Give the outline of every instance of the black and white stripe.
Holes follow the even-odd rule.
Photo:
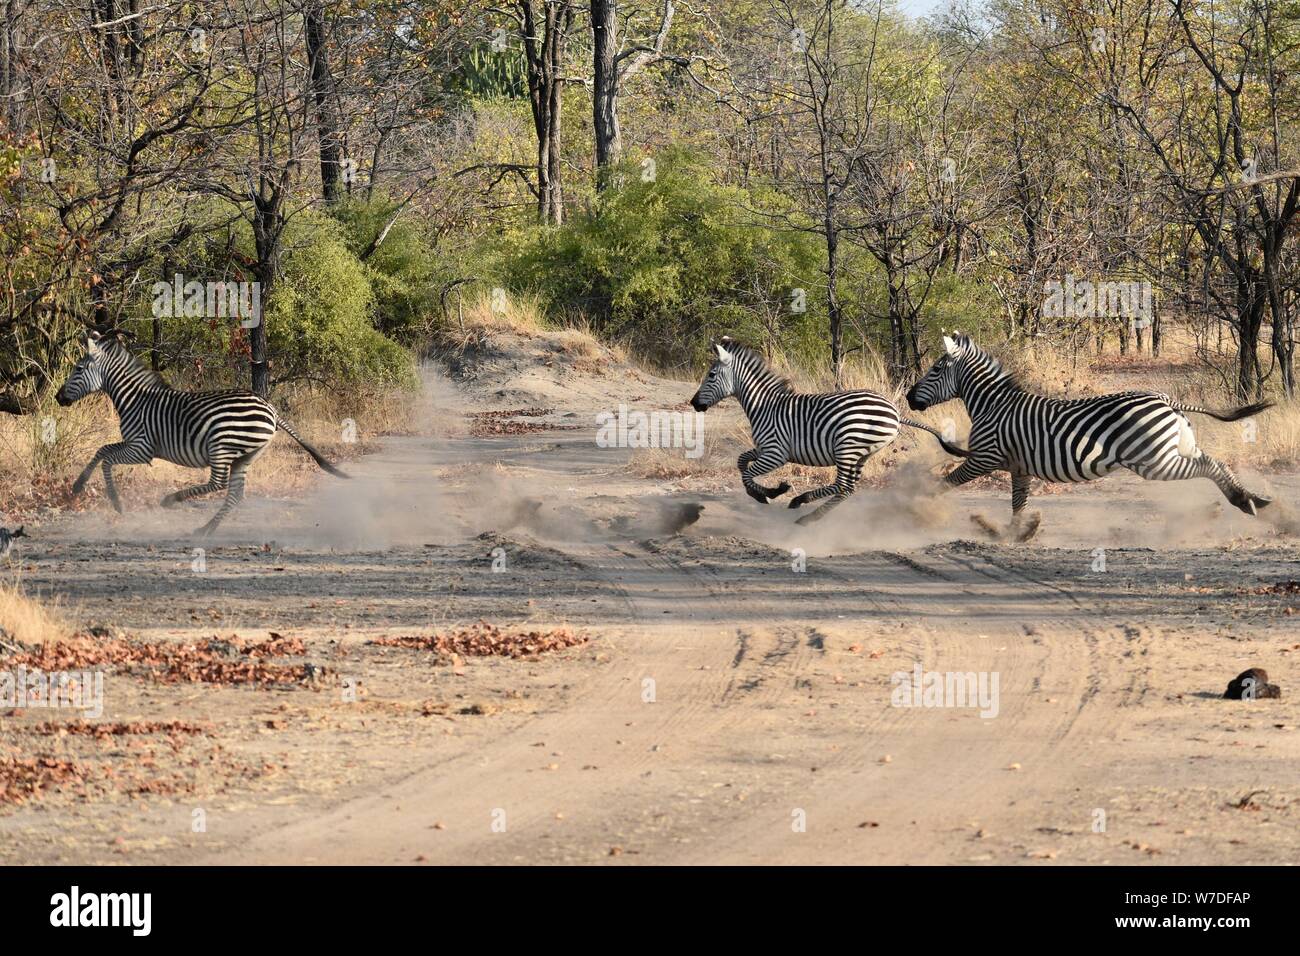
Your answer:
[[[1060,482],[1077,482],[1097,479],[1118,468],[1127,468],[1149,480],[1177,480],[1200,477],[1212,479],[1232,504],[1252,515],[1272,499],[1246,491],[1229,468],[1199,449],[1186,413],[1208,414],[1223,421],[1238,421],[1271,407],[1267,401],[1222,413],[1176,402],[1166,394],[1134,391],[1073,400],[1055,399],[1028,393],[999,363],[963,334],[944,338],[945,353],[908,393],[909,406],[917,411],[959,397],[965,404],[973,424],[969,440],[970,457],[944,479],[951,488],[993,471],[1008,470],[1012,478],[1013,531],[1024,540],[1037,529],[1037,517],[1029,528],[1021,527],[1021,514],[1028,497],[1031,477]]]
[[[225,488],[228,494],[220,509],[197,533],[209,535],[243,498],[245,470],[266,447],[279,428],[292,436],[325,471],[347,478],[282,420],[269,402],[246,390],[190,392],[170,388],[156,373],[142,364],[116,338],[90,332],[86,351],[55,398],[64,407],[94,392],[105,391],[119,416],[122,441],[101,447],[74,483],[73,494],[80,494],[97,465],[101,465],[109,498],[116,511],[123,512],[112,475],[113,465],[146,464],[157,458],[190,467],[210,467],[210,480],[167,495],[162,501],[164,507]]]
[[[934,428],[902,418],[891,401],[871,391],[859,390],[819,394],[797,394],[786,380],[767,367],[759,354],[724,337],[715,347],[717,356],[691,403],[697,411],[705,411],[723,399],[735,395],[749,419],[755,448],[739,456],[738,465],[747,493],[756,500],[764,503],[791,490],[787,482],[774,489],[758,484],[757,478],[788,463],[836,467],[835,482],[799,495],[790,501],[791,509],[822,498],[831,498],[822,507],[798,520],[801,525],[822,517],[854,491],[867,458],[894,439],[901,423],[934,434],[946,450],[958,456],[967,453],[945,441]]]

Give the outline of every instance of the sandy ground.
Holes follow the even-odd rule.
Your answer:
[[[316,678],[269,687],[163,682],[111,669],[105,678],[103,722],[182,721],[188,730],[89,735],[60,731],[68,712],[11,709],[0,724],[2,751],[75,764],[77,775],[0,809],[0,857],[4,862],[317,863],[1293,863],[1300,857],[1300,636],[1295,625],[1300,549],[1285,524],[1300,484],[1294,476],[1251,477],[1278,496],[1278,518],[1253,520],[1223,506],[1209,482],[1162,486],[1127,477],[1034,499],[1044,530],[1029,545],[975,541],[971,513],[1006,521],[1008,493],[992,486],[935,499],[922,492],[920,465],[894,470],[884,487],[866,488],[821,525],[798,527],[782,504],[757,505],[738,484],[630,478],[627,450],[596,447],[593,414],[624,399],[659,408],[687,398],[693,388],[630,373],[601,377],[518,361],[461,368],[429,385],[430,436],[393,438],[300,501],[255,499],[209,543],[184,537],[217,503],[115,516],[101,510],[39,522],[10,573],[81,621],[147,641],[264,640],[270,631],[301,639]],[[446,631],[479,619],[540,630],[566,628],[589,642],[526,659],[451,657],[369,641]],[[971,673],[998,691],[981,706],[901,706],[894,675]],[[466,411],[550,407],[541,421],[577,428],[474,438]],[[1221,700],[1228,679],[1250,666],[1266,668],[1282,700]],[[692,504],[704,505],[698,522],[677,529]]]

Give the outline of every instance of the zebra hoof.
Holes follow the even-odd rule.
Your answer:
[[[1273,500],[1268,497],[1245,492],[1231,499],[1231,502],[1243,512],[1252,516],[1257,515],[1259,508],[1267,507]]]
[[[783,480],[775,490],[770,493],[770,498],[774,498],[782,496],[792,490],[791,485]]]
[[[161,499],[160,506],[165,509],[169,509],[176,506],[181,500],[174,494],[168,494]]]
[[[805,526],[815,522],[822,516],[820,511],[816,510],[806,514],[796,520],[795,523],[801,526]]]
[[[768,496],[763,491],[752,488],[746,487],[746,491],[749,496],[760,503],[766,504],[768,501]]]
[[[808,499],[805,494],[798,495],[790,501],[788,505],[789,509],[797,509],[806,504]]]
[[[1017,541],[1022,542],[1026,542],[1032,539],[1037,533],[1041,524],[1041,513],[1036,513],[1029,518],[1026,525],[1020,529],[1017,535]]]

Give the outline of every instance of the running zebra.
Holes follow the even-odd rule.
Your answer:
[[[1148,480],[1177,480],[1201,477],[1212,479],[1232,504],[1252,516],[1272,499],[1246,491],[1227,466],[1199,450],[1186,413],[1204,414],[1229,423],[1266,410],[1272,403],[1261,402],[1223,413],[1174,401],[1166,394],[1133,391],[1067,401],[1031,394],[967,336],[958,333],[943,339],[945,353],[907,393],[909,407],[918,411],[960,397],[973,421],[969,439],[970,457],[944,478],[948,487],[955,487],[993,471],[1006,470],[1012,475],[1012,534],[1024,541],[1036,534],[1041,516],[1036,513],[1027,525],[1022,525],[1022,512],[1028,499],[1031,477],[1060,482],[1088,482],[1123,466]],[[997,536],[997,530],[976,518],[984,529]]]
[[[836,467],[836,481],[796,496],[788,506],[793,509],[822,498],[831,497],[823,506],[797,520],[800,525],[820,519],[854,492],[867,458],[894,439],[901,424],[930,432],[951,455],[966,456],[966,451],[945,441],[938,431],[921,423],[901,418],[896,408],[886,397],[864,390],[817,394],[798,394],[789,382],[767,367],[758,353],[725,337],[715,346],[716,357],[690,405],[701,413],[729,396],[736,396],[750,422],[755,448],[742,454],[737,463],[747,493],[762,504],[791,490],[784,480],[775,490],[756,483],[758,477],[789,463]]]
[[[155,457],[191,468],[210,467],[210,480],[169,494],[161,502],[164,507],[227,488],[226,499],[215,515],[196,533],[208,536],[243,498],[245,471],[254,459],[263,452],[279,428],[300,444],[322,469],[337,477],[348,478],[295,432],[266,401],[245,390],[190,392],[170,388],[156,373],[141,363],[116,337],[89,332],[87,350],[55,397],[65,407],[94,392],[105,391],[117,411],[123,441],[101,447],[73,484],[73,493],[80,495],[96,466],[101,464],[109,499],[118,514],[123,512],[112,475],[114,465],[149,464]]]

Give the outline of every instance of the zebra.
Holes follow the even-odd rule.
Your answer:
[[[1056,399],[1028,393],[1002,365],[964,334],[943,337],[945,352],[906,395],[910,409],[923,410],[958,397],[964,402],[973,424],[967,444],[971,455],[943,479],[949,489],[1000,469],[1010,472],[1012,484],[1012,534],[1023,542],[1035,535],[1042,517],[1036,513],[1027,524],[1021,523],[1032,477],[1059,482],[1090,481],[1123,466],[1148,480],[1212,479],[1231,503],[1252,516],[1273,499],[1247,491],[1228,467],[1199,449],[1186,413],[1204,414],[1229,423],[1244,419],[1271,407],[1271,402],[1260,402],[1223,413],[1179,402],[1163,393],[1132,391],[1079,399]],[[976,518],[985,530],[998,537],[997,530]]]
[[[946,452],[963,457],[968,452],[946,441],[938,431],[922,423],[902,418],[893,403],[882,395],[863,390],[816,394],[798,394],[789,382],[767,367],[758,353],[724,336],[714,347],[717,355],[690,404],[701,413],[728,397],[735,395],[749,420],[755,447],[739,456],[737,464],[746,492],[763,504],[792,490],[786,481],[774,489],[758,484],[757,478],[788,463],[836,467],[835,482],[797,495],[788,505],[792,509],[829,496],[829,501],[797,521],[800,526],[822,518],[854,491],[867,458],[894,439],[901,424],[927,431],[937,438]]]
[[[210,480],[169,494],[162,499],[162,507],[170,507],[195,497],[226,488],[226,499],[214,516],[195,533],[200,536],[209,536],[243,497],[246,468],[264,451],[278,429],[285,431],[327,472],[342,479],[350,477],[329,462],[280,417],[271,404],[247,390],[189,392],[169,387],[158,374],[140,362],[117,338],[92,330],[88,334],[86,351],[56,395],[57,404],[65,407],[100,390],[107,394],[119,417],[122,441],[101,447],[73,484],[73,495],[80,495],[97,465],[101,465],[109,500],[119,514],[123,512],[111,472],[114,465],[149,464],[155,457],[188,467],[210,467]]]

